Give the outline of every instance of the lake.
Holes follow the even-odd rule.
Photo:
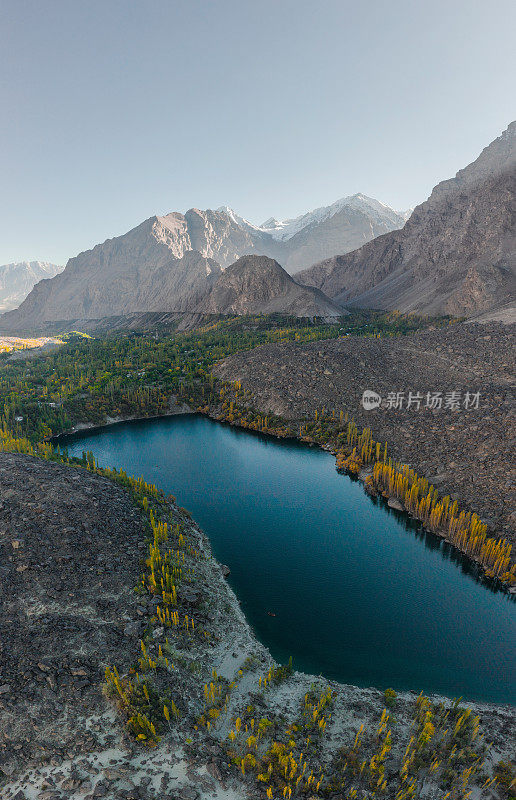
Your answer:
[[[360,483],[336,472],[333,455],[297,442],[276,440],[222,425],[197,414],[121,424],[68,438],[60,443],[74,456],[91,449],[100,465],[121,468],[175,495],[179,504],[187,508],[209,537],[216,558],[231,568],[230,582],[257,636],[270,650],[276,660],[284,663],[292,654],[295,668],[356,685],[430,692],[492,702],[516,702],[516,602],[478,579],[475,567],[437,537],[422,530],[421,526],[366,495]]]

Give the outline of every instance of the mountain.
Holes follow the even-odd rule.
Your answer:
[[[477,159],[451,179],[437,185],[428,199],[414,210],[403,228],[383,235],[352,252],[327,259],[298,274],[298,279],[303,283],[320,289],[339,303],[407,312],[469,316],[493,310],[508,303],[515,295],[516,237],[516,122],[512,122],[504,133],[483,150]]]
[[[388,206],[378,201],[359,193],[352,196],[343,198],[328,206],[318,208],[313,211],[304,214],[296,218],[281,221],[271,218],[262,224],[258,229],[269,234],[274,238],[281,241],[286,241],[293,238],[296,234],[307,228],[312,228],[316,225],[325,222],[345,210],[351,209],[369,217],[372,223],[379,226],[394,228],[399,226],[400,220],[404,218],[404,214],[396,212]]]
[[[110,240],[69,260],[64,271],[51,280],[45,280],[37,284],[18,310],[2,315],[0,326],[4,329],[25,329],[44,322],[77,318],[98,318],[141,311],[182,311],[202,297],[221,271],[218,263],[194,250],[183,250],[181,225],[175,225],[175,219],[169,220],[153,217],[122,236]]]
[[[277,312],[302,317],[322,316],[327,317],[342,316],[345,312],[316,289],[300,285],[274,260],[265,256],[249,255],[241,258],[224,270],[204,299],[194,309],[195,313],[204,314],[269,314]]]
[[[340,199],[331,205],[319,208],[295,218],[281,221],[271,218],[257,227],[241,217],[234,211],[226,206],[217,210],[225,214],[242,229],[246,231],[253,242],[254,250],[276,259],[281,262],[290,274],[295,274],[305,267],[319,260],[339,252],[348,252],[384,233],[402,227],[405,221],[404,215],[377,201],[362,194],[357,194]]]
[[[344,249],[351,249],[379,234],[403,224],[403,218],[386,206],[362,195],[354,195],[327,207],[318,209],[297,219],[254,226],[226,206],[215,211],[191,209],[184,214],[175,212],[162,216],[153,216],[124,235],[105,241],[69,260],[64,271],[51,280],[38,284],[18,309],[2,316],[0,325],[3,330],[24,330],[47,321],[89,319],[151,311],[183,311],[192,309],[210,289],[222,270],[243,255],[264,255],[286,264],[291,271]]]
[[[16,308],[26,297],[37,282],[44,278],[52,278],[65,268],[48,262],[36,261],[23,261],[0,266],[0,312]]]

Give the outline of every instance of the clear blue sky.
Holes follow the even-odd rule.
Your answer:
[[[121,234],[152,214],[227,204],[254,222],[295,215],[359,190],[401,210],[422,201],[437,181],[450,176],[471,160],[514,119],[516,91],[516,4],[511,0],[351,0],[55,0],[0,0],[0,264],[15,260],[38,259],[59,262],[109,237]]]

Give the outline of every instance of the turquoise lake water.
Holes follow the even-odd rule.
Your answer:
[[[475,567],[432,534],[365,494],[360,483],[337,473],[332,455],[294,442],[277,441],[222,425],[200,416],[192,415],[122,424],[62,440],[72,456],[91,449],[101,465],[122,468],[175,495],[209,536],[216,558],[230,567],[230,581],[256,634],[279,662],[293,655],[295,668],[361,686],[415,690],[494,702],[516,703],[516,602],[477,579]]]

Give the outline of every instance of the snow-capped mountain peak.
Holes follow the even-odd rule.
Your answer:
[[[11,263],[0,266],[0,312],[16,308],[25,298],[36,283],[43,279],[52,278],[65,268],[48,262],[38,261],[25,261]]]
[[[349,208],[366,214],[373,217],[379,222],[383,222],[395,227],[399,227],[403,224],[404,218],[389,206],[360,193],[342,198],[327,206],[320,207],[294,218],[281,220],[271,217],[259,226],[254,227],[270,235],[277,240],[286,241],[302,230],[312,225],[321,223],[331,218],[344,209]]]
[[[231,207],[226,205],[223,205],[215,209],[216,213],[220,213],[224,214],[235,221],[239,220],[240,218],[238,214]]]
[[[263,230],[273,229],[277,227],[281,224],[276,218],[272,217],[268,219],[259,226],[258,227]]]
[[[242,217],[232,208],[226,205],[208,213],[213,215],[210,224],[216,228],[225,217],[224,237],[235,237],[235,245],[244,253],[260,253],[276,259],[292,274],[309,265],[339,253],[349,252],[383,233],[403,227],[406,218],[387,205],[361,193],[342,198],[329,205],[320,207],[296,217],[282,220],[272,217],[257,225]],[[210,249],[207,255],[214,256]],[[231,222],[228,229],[227,221]]]
[[[259,230],[259,228],[251,223],[247,220],[239,215],[230,207],[226,205],[215,209],[216,213],[220,213],[224,214],[232,221],[236,224],[245,229],[250,229],[254,231]]]
[[[399,213],[384,203],[360,193],[356,194],[342,198],[327,206],[323,206],[293,218],[282,220],[271,217],[261,224],[256,225],[239,215],[235,210],[228,206],[222,206],[216,209],[216,213],[223,213],[236,224],[248,230],[264,233],[279,241],[286,241],[302,230],[312,225],[321,223],[331,218],[346,208],[361,212],[378,221],[394,227],[401,227],[408,217],[403,213]]]

